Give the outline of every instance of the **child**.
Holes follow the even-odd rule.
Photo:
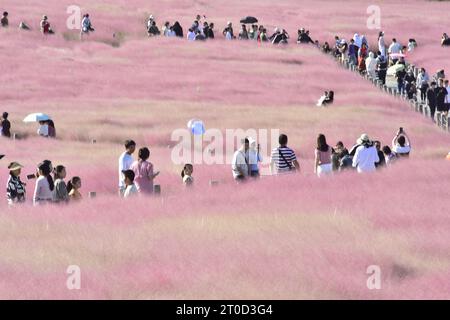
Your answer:
[[[59,165],[55,167],[54,174],[55,186],[53,192],[53,201],[56,203],[67,203],[69,200],[69,195],[67,189],[66,182],[65,184],[64,180],[66,177],[66,170],[64,166],[60,165]]]
[[[183,169],[181,173],[182,180],[184,185],[187,186],[192,186],[194,181],[193,176],[192,178],[193,168],[192,164],[186,164]]]
[[[252,177],[258,177],[260,176],[258,163],[262,161],[262,158],[260,154],[260,145],[258,144],[257,146],[256,141],[256,140],[251,137],[248,138],[250,145],[250,147],[248,151],[248,155],[250,175]]]
[[[135,174],[134,174],[133,170],[127,169],[129,170],[124,170],[123,172],[125,179],[124,178],[125,186],[126,186],[125,189],[124,196],[122,197],[126,198],[124,199],[132,197],[138,194],[138,191],[136,186],[134,183]]]
[[[82,196],[79,190],[81,187],[81,179],[78,177],[73,177],[68,183],[67,185],[67,189],[70,200],[71,201],[77,201],[82,199]]]

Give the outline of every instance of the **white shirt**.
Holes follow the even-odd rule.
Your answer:
[[[369,147],[361,146],[356,149],[355,154],[353,158],[353,167],[357,167],[357,171],[360,173],[365,172],[371,172],[376,170],[375,163],[380,161],[377,150],[374,146]]]
[[[130,169],[130,168],[134,161],[132,156],[126,152],[124,152],[119,158],[119,188],[125,188],[124,177],[123,172],[121,171]]]
[[[47,137],[48,135],[48,125],[46,124],[42,125],[40,125],[38,129],[37,134],[43,136]]]
[[[388,51],[390,52],[388,53],[394,53],[396,54],[401,52],[401,45],[397,42],[393,42],[390,46]]]
[[[138,194],[138,192],[137,188],[135,184],[133,184],[128,186],[127,186],[124,193],[124,198],[129,198]]]
[[[362,37],[357,34],[355,34],[353,38],[354,42],[354,44],[360,48],[361,48],[362,44]]]
[[[378,42],[379,51],[383,54],[384,51],[385,53],[385,45],[384,38],[385,37],[381,36],[378,41]]]
[[[42,176],[40,176],[36,181],[35,192],[34,190],[33,200],[33,204],[35,205],[39,204],[39,201],[43,201],[52,200],[53,198],[53,193],[50,189],[50,186],[48,181],[46,177]]]
[[[193,41],[195,40],[196,35],[195,33],[190,31],[189,33],[188,31],[187,38],[188,40]]]
[[[256,149],[250,149],[248,153],[248,157],[250,169],[252,171],[257,171],[259,170],[258,163],[262,161],[262,157],[261,156]]]
[[[408,145],[406,145],[402,147],[400,145],[396,145],[394,146],[393,147],[393,152],[397,153],[398,154],[405,154],[410,153],[411,149],[412,148]]]
[[[246,159],[246,156],[244,152],[241,148],[234,153],[232,161],[232,169],[233,177],[236,178],[241,175],[243,174],[245,177],[248,176],[248,167]]]

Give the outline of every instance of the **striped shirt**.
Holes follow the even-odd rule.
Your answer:
[[[11,204],[25,202],[25,198],[26,192],[25,187],[19,178],[12,175],[10,175],[7,184],[7,196],[8,204],[13,205]]]
[[[295,168],[294,166],[293,161],[297,160],[296,156],[293,150],[286,146],[282,147],[279,147],[272,150],[271,157],[271,162],[273,163],[277,173],[280,173],[287,172]]]

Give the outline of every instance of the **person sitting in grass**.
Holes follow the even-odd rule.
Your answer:
[[[126,187],[125,188],[124,196],[122,196],[126,199],[137,195],[138,194],[138,190],[134,182],[135,176],[134,171],[130,169],[122,171],[125,178],[124,181]]]
[[[147,32],[149,37],[156,36],[160,35],[160,32],[156,24],[156,21],[152,20],[149,20],[149,25],[147,29]]]
[[[85,14],[83,17],[81,24],[81,37],[83,34],[87,34],[87,35],[91,32],[95,31],[95,30],[92,26],[89,14]]]
[[[441,39],[441,45],[444,46],[450,46],[450,40],[449,36],[445,33],[443,33],[443,35]]]
[[[334,91],[326,91],[325,90],[324,95],[321,96],[317,104],[315,105],[320,106],[325,106],[329,104],[332,104],[334,100]]]
[[[191,164],[185,164],[181,173],[182,181],[185,186],[192,186],[194,182],[194,178],[192,177],[193,169],[193,165]]]

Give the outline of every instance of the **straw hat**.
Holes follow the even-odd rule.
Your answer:
[[[360,144],[364,143],[365,142],[370,142],[370,139],[368,135],[364,133],[364,134],[361,135],[359,139],[358,137],[357,143]]]
[[[11,171],[15,171],[19,169],[23,168],[23,166],[17,162],[13,162],[8,165],[8,169]]]

